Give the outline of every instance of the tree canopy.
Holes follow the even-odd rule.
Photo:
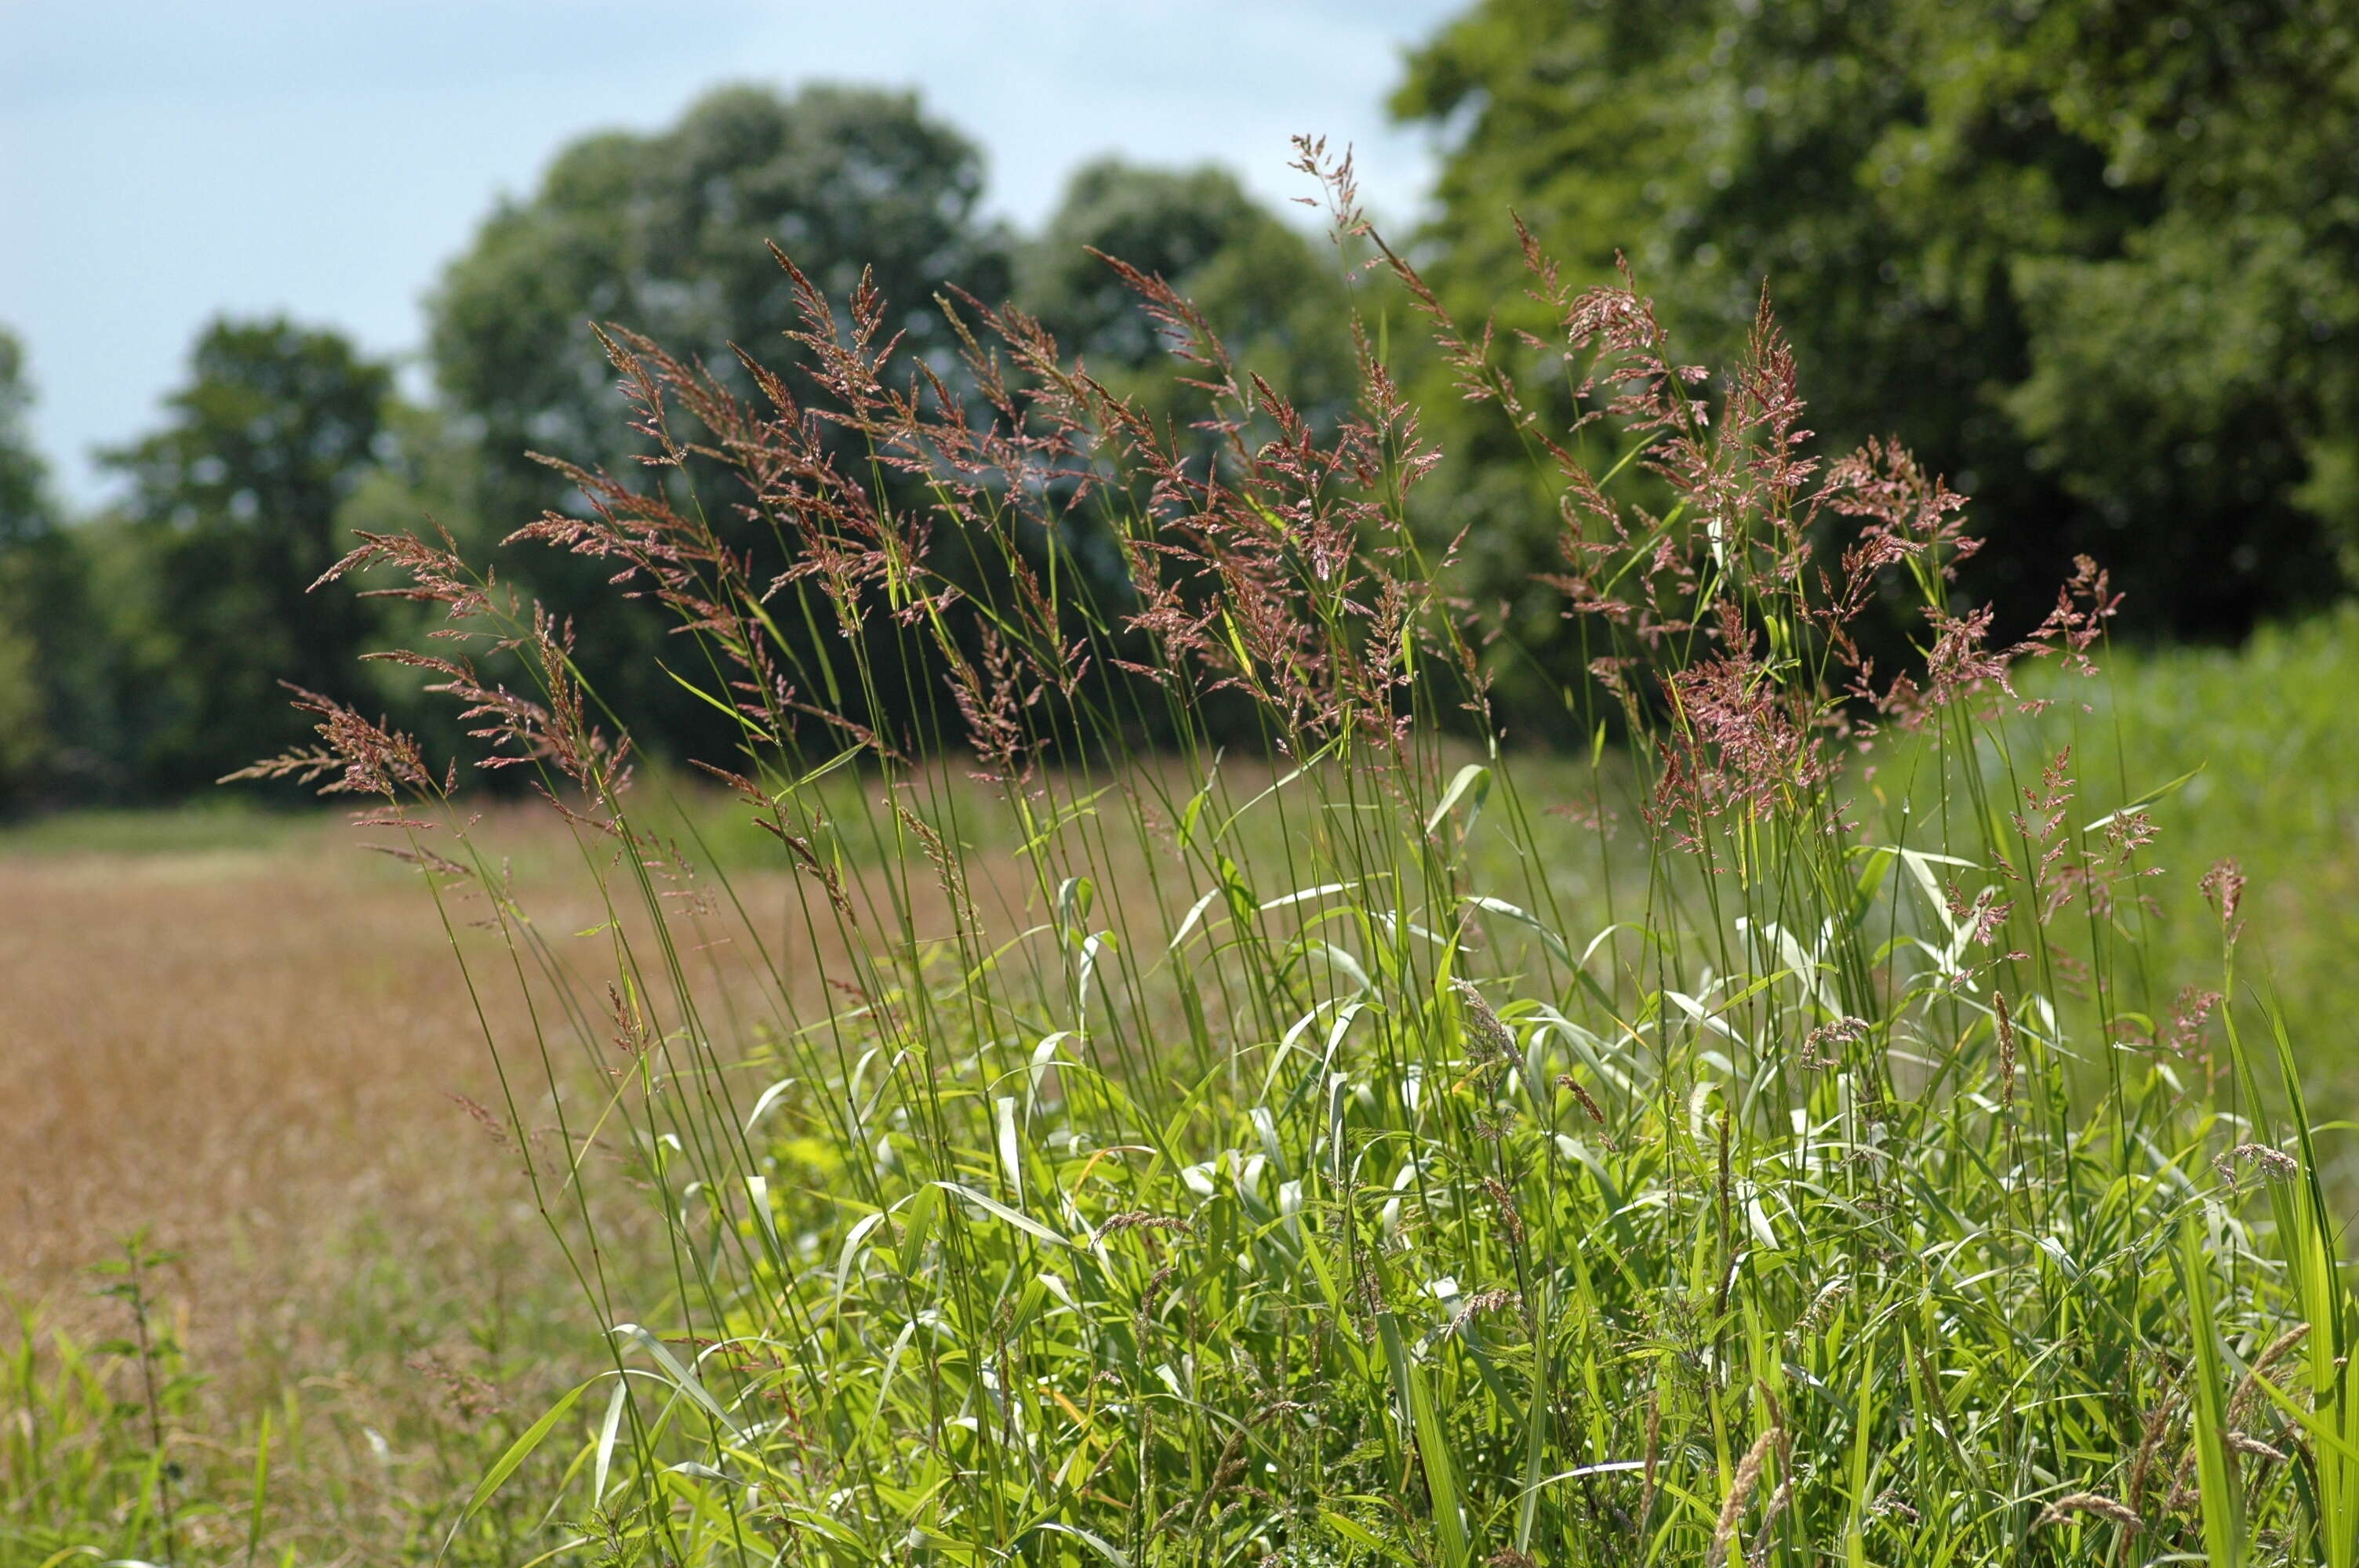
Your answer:
[[[27,422],[34,394],[26,372],[22,345],[13,333],[0,326],[0,547],[46,534],[55,518],[47,492],[47,466],[33,444]]]
[[[769,249],[774,243],[845,319],[844,302],[865,280],[887,307],[886,325],[958,395],[966,389],[954,336],[937,301],[961,292],[991,308],[1013,298],[1109,380],[1166,417],[1192,419],[1180,372],[1102,251],[1178,284],[1287,395],[1332,418],[1353,393],[1348,318],[1335,269],[1223,170],[1164,171],[1103,160],[1079,170],[1045,230],[1025,242],[982,216],[983,157],[962,135],[928,115],[913,94],[817,85],[788,96],[761,87],[727,87],[698,101],[675,125],[654,134],[603,133],[567,146],[529,200],[503,203],[448,271],[429,308],[435,375],[449,408],[472,427],[480,456],[473,502],[502,534],[567,501],[568,484],[527,452],[616,470],[639,449],[592,323],[640,332],[747,391],[738,351],[797,381],[802,352],[786,335],[807,328],[792,278]],[[660,618],[614,611],[594,568],[549,552],[527,552],[507,564],[562,610],[598,601],[602,611],[577,625],[586,663],[611,670],[658,668]],[[687,745],[715,720],[666,686],[601,693],[654,741]],[[702,495],[729,534],[736,494]],[[768,542],[750,529],[730,535],[761,560]],[[1076,535],[1093,571],[1110,564]]]
[[[196,341],[187,384],[167,398],[168,423],[141,441],[104,456],[131,483],[124,520],[146,562],[147,612],[160,652],[138,696],[141,772],[152,788],[180,788],[209,781],[300,736],[303,728],[285,706],[280,680],[354,700],[364,682],[356,661],[372,641],[369,606],[349,590],[308,591],[351,543],[339,515],[388,449],[381,440],[393,382],[389,367],[363,357],[344,337],[278,319],[214,321]]]
[[[1749,325],[1764,281],[1811,378],[1812,423],[1836,443],[1893,433],[1975,495],[1991,542],[1974,587],[2035,616],[2076,551],[2098,556],[2128,591],[2125,621],[2151,631],[2221,634],[2330,590],[2359,530],[2353,343],[2359,319],[2359,31],[2348,10],[2294,0],[1480,0],[1414,55],[1394,110],[1445,135],[1431,274],[1455,308],[1519,322],[1522,256],[1504,213],[1515,209],[1552,253],[1604,276],[1623,252],[1689,360],[1722,360]],[[1476,481],[1469,503],[1511,533],[1513,486]]]
[[[1060,206],[1040,232],[1017,253],[1016,300],[1104,380],[1168,406],[1180,369],[1137,296],[1105,258],[1114,257],[1173,287],[1200,308],[1238,356],[1311,415],[1332,418],[1355,393],[1348,303],[1335,261],[1249,195],[1231,172],[1211,166],[1181,170],[1147,168],[1108,157],[1084,166],[1071,178]]]
[[[43,676],[40,625],[45,585],[41,557],[48,555],[54,514],[47,492],[46,467],[31,441],[26,420],[33,399],[20,344],[13,334],[0,327],[0,802],[24,795],[50,759],[54,743]]]
[[[429,344],[437,384],[449,408],[471,427],[477,456],[473,497],[495,538],[568,502],[571,487],[535,455],[618,472],[641,449],[594,324],[642,333],[745,393],[752,390],[735,357],[741,350],[795,382],[801,357],[784,335],[805,327],[792,278],[770,251],[775,243],[838,311],[865,277],[886,302],[907,347],[947,369],[956,347],[934,301],[947,288],[997,301],[1008,292],[1010,236],[981,217],[983,154],[963,134],[926,114],[913,93],[817,84],[788,95],[762,86],[725,86],[698,100],[674,125],[649,135],[618,131],[586,136],[563,148],[529,198],[502,202],[448,270],[429,303]],[[652,671],[664,655],[662,619],[637,607],[606,607],[599,572],[551,552],[529,551],[506,563],[560,612],[599,602],[602,612],[578,624],[585,662],[610,670]],[[643,682],[602,692],[655,743],[676,743],[710,728],[715,717],[679,705],[676,689]]]
[[[788,96],[760,86],[723,87],[696,102],[675,125],[649,135],[620,131],[585,136],[562,149],[530,198],[502,202],[448,270],[429,305],[430,352],[438,385],[453,407],[479,423],[484,457],[504,482],[487,503],[523,521],[563,487],[525,456],[534,450],[595,466],[631,449],[613,369],[589,327],[618,323],[734,379],[734,345],[781,367],[791,359],[781,336],[800,325],[792,283],[768,249],[775,243],[839,308],[866,274],[897,313],[892,324],[919,352],[945,351],[950,343],[933,298],[948,286],[995,300],[1006,294],[1009,238],[977,214],[984,179],[982,152],[960,132],[923,113],[915,94],[816,84]]]

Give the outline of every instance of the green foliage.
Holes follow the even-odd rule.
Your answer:
[[[2118,649],[2105,656],[2104,680],[2054,677],[2027,688],[2055,700],[2044,713],[2021,722],[2040,751],[2073,748],[2113,804],[2133,797],[2138,787],[2185,779],[2147,808],[2161,842],[2178,863],[2197,867],[2234,856],[2250,881],[2245,917],[2266,962],[2245,972],[2281,1009],[2318,1099],[2342,1108],[2359,1092],[2359,990],[2348,956],[2359,946],[2359,828],[2346,781],[2359,773],[2359,730],[2349,721],[2348,693],[2359,689],[2359,609],[2346,606],[2297,623],[2263,628],[2241,648]],[[2196,888],[2185,879],[2167,880],[2148,890],[2156,909],[2141,923],[2151,980],[2166,995],[2185,985],[2216,989],[2214,920]]]
[[[0,803],[21,795],[35,786],[54,760],[55,740],[49,727],[52,693],[43,673],[45,593],[55,575],[54,514],[47,491],[46,467],[32,447],[25,422],[33,392],[24,373],[22,350],[15,337],[0,328]]]
[[[1665,521],[1630,499],[1635,462],[1592,469],[1536,418],[1579,602],[1634,741],[1625,752],[1593,707],[1587,766],[1451,747],[1437,720],[1487,700],[1471,635],[1419,552],[1404,493],[1430,457],[1370,363],[1364,424],[1245,449],[1216,485],[1128,405],[1034,357],[995,411],[872,402],[895,366],[847,358],[839,414],[934,490],[929,524],[859,507],[871,479],[813,462],[780,516],[819,570],[753,579],[659,487],[606,487],[570,547],[660,568],[742,722],[723,772],[778,849],[770,879],[690,865],[695,848],[658,838],[594,725],[596,671],[422,540],[382,546],[484,646],[517,645],[545,702],[500,709],[495,751],[535,760],[606,888],[608,919],[571,944],[492,898],[516,977],[571,977],[570,1022],[494,1042],[519,1130],[557,1128],[528,1170],[539,1195],[600,1225],[599,1153],[654,1199],[677,1276],[669,1300],[616,1287],[605,1249],[570,1250],[611,1357],[501,1455],[474,1500],[552,1444],[571,1454],[548,1547],[615,1563],[1732,1563],[2348,1562],[2359,1542],[2354,1314],[2288,1046],[2247,1048],[2262,1012],[2234,992],[2240,888],[2208,876],[2224,1011],[2169,1026],[2140,966],[2153,817],[2041,741],[1984,624],[1950,613],[1956,500],[1889,450],[1799,466],[1792,363],[1766,319],[1722,398],[1698,400],[1644,299],[1610,288],[1556,297],[1553,345],[1605,392],[1571,410],[1640,449],[1682,505]],[[845,720],[816,748],[763,672],[797,617],[868,623],[947,667],[977,777],[918,759],[916,736]],[[401,805],[436,897],[504,887],[496,860],[407,741],[320,707],[342,784]],[[998,601],[951,595],[951,568],[985,551],[1017,568],[1054,478],[1109,470],[1099,514],[1123,546],[1137,622],[1064,577]],[[629,354],[624,366],[682,432],[700,422],[749,468],[810,455],[678,362]],[[1044,743],[1076,729],[1118,751],[1131,701],[1162,704],[1177,753],[1094,773],[1040,766]],[[1873,677],[1847,630],[1884,595],[1919,607],[1919,678]],[[2103,631],[2103,589],[2084,580],[2038,644],[2071,657]],[[1840,694],[1868,680],[1908,731],[1858,754]],[[837,639],[805,689],[849,692],[875,680],[875,639]],[[1074,665],[1144,631],[1143,687],[1089,686]],[[1217,746],[1206,703],[1222,689],[1251,700],[1264,743]],[[1826,576],[1801,569],[1814,531],[1856,546]],[[573,1050],[614,1074],[612,1091],[569,1093]]]
[[[775,243],[830,297],[844,299],[866,276],[897,308],[885,330],[947,362],[952,344],[933,298],[948,287],[996,302],[1007,294],[1009,238],[980,219],[983,155],[962,134],[923,113],[914,94],[820,85],[786,96],[755,85],[720,89],[699,100],[674,126],[649,135],[614,132],[578,140],[560,154],[529,200],[503,203],[449,268],[429,303],[429,349],[440,390],[476,438],[481,512],[507,530],[566,503],[573,488],[530,454],[621,471],[646,445],[627,431],[612,367],[589,329],[595,322],[653,335],[700,359],[738,391],[751,390],[735,351],[739,347],[793,376],[808,357],[781,340],[804,326],[794,281],[771,254]],[[625,678],[609,696],[660,744],[710,736],[701,710],[677,703],[677,689],[654,670],[664,639],[659,615],[603,601],[603,570],[542,559],[530,561],[537,588],[560,611],[600,609],[579,625],[585,656],[648,671],[651,682]]]
[[[1980,500],[1992,546],[1969,586],[2028,623],[2080,551],[2113,568],[2130,625],[2180,633],[2241,633],[2259,614],[2322,598],[2359,523],[2349,434],[2359,410],[2350,345],[2359,322],[2352,170],[2359,150],[2359,30],[2342,8],[2265,0],[2180,5],[1918,0],[1701,0],[1677,5],[1483,0],[1417,53],[1395,110],[1443,129],[1450,141],[1432,232],[1437,287],[1464,315],[1527,324],[1523,257],[1486,220],[1512,206],[1582,282],[1608,276],[1619,251],[1692,347],[1721,356],[1741,344],[1764,279],[1807,362],[1828,367],[1814,418],[1838,444],[1893,433]],[[1528,503],[1513,442],[1468,431],[1476,438],[1462,512],[1498,534],[1506,580],[1547,549],[1517,518]]]
[[[44,463],[32,447],[26,421],[34,395],[25,373],[22,347],[13,334],[0,327],[0,546],[12,546],[48,533],[54,524]]]
[[[231,1368],[198,1365],[184,1345],[188,1311],[170,1295],[172,1259],[135,1238],[95,1271],[101,1281],[87,1310],[42,1312],[11,1302],[0,1364],[0,1568],[52,1568],[82,1561],[285,1568],[364,1552],[372,1562],[507,1568],[528,1558],[543,1522],[522,1487],[559,1484],[560,1468],[525,1468],[516,1496],[467,1515],[465,1491],[537,1413],[538,1346],[516,1343],[519,1303],[466,1295],[434,1304],[418,1299],[431,1265],[381,1234],[352,1257],[354,1292],[389,1316],[373,1319],[358,1302],[312,1303],[336,1316],[299,1327],[328,1334],[339,1360],[310,1375],[249,1381],[278,1343]],[[451,1309],[468,1316],[468,1351],[433,1353],[434,1318]],[[527,1393],[519,1421],[501,1390]]]
[[[1980,501],[1991,547],[1964,572],[1961,603],[1996,601],[2002,627],[2034,622],[2081,551],[2112,569],[2128,629],[2213,636],[2334,594],[2359,571],[2359,389],[2348,344],[2359,320],[2352,161],[2359,155],[2359,62],[2347,16],[2291,0],[2004,2],[1483,0],[1415,53],[1394,105],[1447,148],[1435,222],[1413,249],[1460,319],[1498,319],[1477,355],[1525,382],[1531,409],[1557,419],[1578,401],[1517,332],[1549,319],[1517,240],[1486,220],[1514,207],[1579,283],[1610,277],[1619,252],[1701,358],[1733,357],[1767,279],[1797,346],[1829,375],[1813,415],[1836,447],[1894,432]],[[1349,273],[1217,171],[1085,166],[1041,233],[1019,238],[982,218],[983,157],[909,95],[842,87],[720,89],[661,130],[592,135],[565,148],[535,189],[495,209],[429,301],[438,408],[400,408],[372,365],[278,326],[216,330],[165,431],[116,457],[137,486],[130,520],[62,528],[25,434],[20,353],[0,342],[0,802],[12,806],[182,791],[285,738],[269,710],[277,677],[328,682],[364,625],[409,640],[416,613],[298,592],[354,525],[384,533],[430,516],[478,552],[582,490],[533,453],[622,473],[648,452],[589,322],[647,333],[704,362],[734,396],[756,391],[742,347],[812,404],[815,342],[893,335],[959,399],[977,396],[940,298],[1013,299],[1155,425],[1197,428],[1201,458],[1225,462],[1211,395],[1161,351],[1175,334],[1127,308],[1113,254],[1178,287],[1313,430],[1333,430],[1353,405]],[[1449,442],[1450,466],[1419,497],[1422,546],[1454,557],[1453,592],[1500,615],[1493,696],[1520,737],[1562,739],[1562,703],[1592,676],[1561,592],[1551,498],[1525,429],[1443,393],[1446,377],[1485,374],[1390,351]],[[602,696],[653,751],[676,756],[727,743],[726,720],[670,680],[663,617],[647,602],[606,603],[603,563],[518,550],[488,557],[574,622],[582,657],[614,672]],[[1076,514],[1027,543],[1028,570],[1078,570],[1118,594],[1124,569],[1105,535]],[[725,542],[778,570],[789,557],[712,463],[693,456],[687,466]],[[382,665],[333,689],[423,725],[422,672]],[[277,405],[266,425],[320,451],[273,459],[241,424],[240,398]],[[1908,604],[1896,598],[1865,637],[1886,664],[1907,656]],[[925,663],[871,694],[887,718],[935,690]],[[866,276],[889,313],[806,320],[812,301],[848,301]],[[1409,319],[1359,296],[1380,347]],[[1626,453],[1592,427],[1582,455],[1604,470]],[[815,290],[807,299],[765,244],[783,246]],[[926,503],[887,467],[890,505]]]
[[[794,287],[766,249],[775,243],[831,297],[847,297],[865,273],[901,309],[890,330],[908,331],[913,351],[944,348],[948,334],[929,302],[947,285],[995,300],[1006,292],[1006,238],[979,222],[983,157],[962,134],[923,114],[914,94],[813,85],[790,97],[747,85],[716,90],[691,106],[676,125],[649,136],[614,131],[577,141],[560,154],[529,200],[504,202],[448,271],[430,305],[430,346],[439,383],[456,408],[482,423],[484,451],[505,483],[503,514],[527,520],[539,509],[516,503],[516,496],[553,499],[564,492],[524,456],[536,449],[592,465],[615,465],[638,445],[625,438],[611,368],[586,328],[611,321],[658,337],[735,380],[733,343],[768,358],[800,320]]]
[[[1348,305],[1337,264],[1253,199],[1229,172],[1214,168],[1166,171],[1106,158],[1078,169],[1043,232],[1017,253],[1016,300],[1097,375],[1140,398],[1150,416],[1172,414],[1187,372],[1169,353],[1169,336],[1139,309],[1137,297],[1108,257],[1165,280],[1205,315],[1236,352],[1322,427],[1332,427],[1357,391],[1348,337]]]
[[[348,696],[362,690],[353,665],[375,628],[368,607],[348,591],[309,591],[350,546],[340,514],[381,459],[391,371],[359,355],[343,337],[280,319],[214,322],[194,346],[189,384],[167,400],[173,417],[164,429],[105,459],[130,480],[124,539],[139,556],[141,607],[152,622],[157,659],[132,677],[125,697],[138,738],[138,776],[147,788],[171,791],[201,784],[287,741],[290,730],[269,700],[280,681]]]
[[[92,1527],[104,1528],[121,1551],[172,1563],[185,1536],[183,1474],[168,1448],[167,1427],[185,1418],[199,1385],[168,1323],[157,1316],[152,1276],[169,1259],[136,1237],[101,1271],[112,1281],[100,1292],[123,1304],[125,1333],[85,1348],[63,1334],[38,1335],[31,1319],[21,1317],[6,1368],[10,1402],[21,1417],[9,1425],[0,1461],[0,1563],[59,1561],[88,1547]]]

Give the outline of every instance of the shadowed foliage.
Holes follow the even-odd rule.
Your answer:
[[[1680,5],[1482,0],[1417,52],[1393,107],[1446,136],[1431,276],[1461,313],[1527,327],[1540,310],[1521,297],[1517,248],[1487,222],[1508,206],[1584,281],[1607,278],[1621,250],[1696,353],[1714,359],[1742,341],[1766,276],[1799,353],[1827,368],[1812,416],[1839,443],[1893,434],[1974,496],[1993,546],[1968,579],[1977,596],[1996,595],[2006,624],[2035,622],[2077,552],[2104,559],[2125,592],[2125,625],[2151,633],[2239,635],[2259,616],[2316,602],[2338,588],[2337,558],[2359,544],[2354,341],[2359,318],[2359,31],[2347,9],[2280,0],[2158,4],[2071,0],[2030,6],[1980,0],[1698,0]],[[1475,523],[1504,584],[1542,552],[1514,442],[1473,424],[1456,435],[1472,470],[1451,492],[1452,518]]]
[[[390,369],[363,357],[341,336],[277,319],[214,322],[194,346],[188,384],[167,399],[169,423],[140,442],[105,456],[129,482],[125,540],[142,557],[139,582],[151,643],[124,694],[125,726],[136,733],[140,783],[150,791],[173,792],[209,783],[285,728],[268,702],[281,680],[358,697],[366,687],[353,663],[377,624],[369,604],[350,593],[311,594],[308,589],[343,552],[341,510],[386,452],[380,443],[392,382]]]

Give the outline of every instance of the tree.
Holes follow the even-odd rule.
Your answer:
[[[120,695],[125,686],[126,597],[110,592],[123,558],[103,527],[70,518],[49,486],[46,465],[32,443],[25,417],[35,397],[19,344],[0,329],[0,810],[91,801],[114,795],[128,777]]]
[[[477,503],[497,535],[568,503],[571,488],[529,453],[618,471],[640,449],[592,322],[637,330],[750,393],[733,344],[792,377],[799,359],[782,335],[802,325],[791,279],[768,249],[775,242],[842,313],[865,275],[889,306],[889,327],[939,369],[953,369],[955,343],[934,299],[948,287],[995,302],[1007,293],[1008,238],[977,214],[984,178],[982,154],[963,135],[924,114],[915,94],[819,85],[788,97],[762,86],[724,87],[700,99],[674,126],[649,135],[618,131],[580,139],[560,153],[530,199],[502,203],[448,271],[429,304],[430,349],[437,382],[450,408],[471,425],[483,468]],[[548,551],[507,562],[560,611],[599,606],[577,626],[586,664],[608,671],[654,670],[664,637],[662,618],[632,605],[618,615],[598,589],[603,574]],[[678,741],[711,729],[714,717],[680,704],[675,688],[646,682],[602,694],[652,740]]]
[[[47,490],[47,467],[32,444],[27,420],[35,395],[25,372],[22,345],[11,331],[0,326],[0,548],[13,547],[49,533],[56,517]]]
[[[1416,53],[1393,108],[1449,135],[1430,273],[1455,308],[1530,328],[1510,206],[1552,253],[1602,278],[1625,252],[1642,289],[1658,299],[1682,360],[1723,360],[1750,322],[1764,279],[1811,379],[1812,422],[1831,444],[1891,432],[1973,492],[1992,543],[1971,585],[2021,619],[2037,617],[2075,552],[2094,554],[2129,591],[2125,621],[2152,632],[2227,633],[2332,588],[2336,539],[2359,540],[2359,397],[2350,350],[2359,316],[2359,31],[2345,10],[2284,0],[1680,0],[1674,4],[1482,0]],[[1495,435],[1470,437],[1477,471],[1461,492],[1527,557],[1539,548],[1513,521],[1526,493],[1495,470],[1522,460]]]
[[[43,589],[55,517],[48,496],[45,467],[31,443],[25,421],[33,395],[24,374],[22,349],[14,335],[0,328],[0,803],[11,803],[30,790],[52,757],[55,744],[42,669]]]
[[[1321,423],[1340,417],[1356,389],[1347,298],[1336,264],[1245,192],[1231,172],[1213,167],[1175,170],[1143,168],[1108,157],[1077,170],[1044,231],[1018,252],[1016,300],[1103,379],[1166,410],[1172,405],[1184,370],[1108,256],[1168,282],[1199,308],[1238,359]]]
[[[1349,410],[1358,384],[1348,297],[1338,264],[1247,193],[1231,172],[1211,166],[1184,170],[1147,168],[1107,157],[1076,170],[1049,222],[1016,255],[1016,300],[1090,373],[1212,461],[1223,443],[1210,432],[1190,428],[1212,417],[1214,401],[1198,384],[1209,372],[1183,359],[1114,261],[1166,282],[1201,311],[1237,365],[1264,380],[1321,431],[1331,430]],[[1128,567],[1109,535],[1091,530],[1085,512],[1070,517],[1060,542],[1108,605],[1122,604],[1131,592]]]
[[[309,591],[350,544],[338,516],[379,460],[392,385],[389,367],[364,358],[341,335],[277,319],[213,322],[198,338],[188,384],[167,399],[171,418],[163,429],[103,459],[132,481],[124,521],[138,551],[158,656],[132,699],[142,784],[163,791],[190,787],[287,745],[303,733],[277,685],[282,679],[349,700],[362,700],[364,682],[355,660],[372,643],[373,611],[348,588]]]
[[[792,280],[769,250],[775,243],[839,309],[867,274],[916,350],[940,353],[951,345],[933,299],[948,285],[995,299],[1006,291],[1006,237],[976,219],[984,175],[980,151],[956,131],[924,115],[914,94],[814,85],[788,99],[765,87],[721,88],[697,102],[675,126],[649,136],[619,131],[587,136],[562,149],[529,200],[502,202],[448,270],[429,303],[430,349],[438,384],[452,406],[475,421],[503,502],[533,509],[564,491],[530,450],[592,466],[618,463],[633,451],[614,370],[591,329],[598,323],[641,332],[741,385],[735,347],[781,367],[793,357],[782,336],[802,325]]]
[[[616,131],[585,137],[562,149],[529,200],[502,202],[448,270],[429,303],[429,341],[438,384],[454,406],[482,422],[484,445],[533,498],[552,492],[546,471],[523,458],[527,448],[589,463],[615,460],[626,451],[614,373],[590,330],[592,323],[619,323],[730,375],[737,344],[767,362],[788,358],[780,335],[799,325],[792,282],[767,249],[775,242],[830,299],[843,301],[867,271],[919,351],[949,346],[933,297],[947,284],[995,299],[1006,292],[1006,239],[976,218],[984,181],[981,152],[958,132],[923,114],[914,94],[819,85],[788,98],[756,85],[719,89],[698,101],[675,126],[649,136]]]

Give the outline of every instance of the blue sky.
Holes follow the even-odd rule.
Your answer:
[[[829,79],[910,86],[988,149],[993,211],[1028,223],[1050,209],[1070,169],[1109,150],[1153,162],[1223,161],[1272,199],[1302,193],[1285,168],[1289,134],[1309,130],[1357,146],[1368,200],[1397,222],[1412,215],[1433,167],[1428,138],[1387,126],[1381,108],[1407,47],[1430,35],[1464,0],[0,0],[0,318],[25,340],[39,395],[34,427],[65,494],[86,504],[105,493],[87,451],[150,428],[200,324],[215,312],[283,311],[348,330],[374,351],[404,352],[419,341],[418,299],[501,191],[527,191],[557,146],[592,127],[659,125],[714,81]]]

